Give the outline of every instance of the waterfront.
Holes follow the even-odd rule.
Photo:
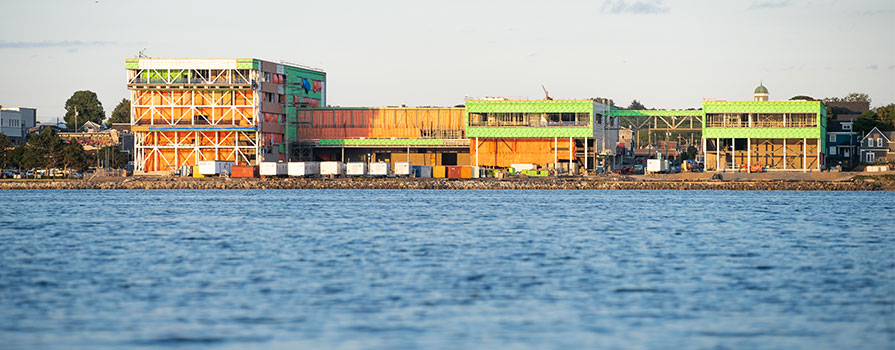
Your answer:
[[[366,348],[389,349],[434,348],[781,348],[798,349],[891,348],[895,343],[895,218],[895,192],[577,191],[232,190],[80,191],[4,191],[0,210],[0,336],[7,348]]]

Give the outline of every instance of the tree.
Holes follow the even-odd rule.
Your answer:
[[[40,168],[51,168],[56,166],[60,158],[60,154],[62,143],[55,131],[51,128],[46,128],[38,134],[30,137],[23,152],[21,164],[23,168],[29,169]]]
[[[643,110],[647,109],[642,103],[635,99],[634,99],[627,108],[629,110]]]
[[[105,113],[102,105],[94,92],[88,90],[76,91],[66,102],[65,105],[66,112],[64,119],[69,129],[75,131],[85,123],[89,121],[99,124],[105,119]]]
[[[889,104],[889,105],[878,107],[874,110],[876,114],[881,122],[886,124],[893,129],[888,129],[891,130],[895,129],[895,104]]]
[[[11,156],[12,150],[8,150],[12,145],[11,140],[4,134],[0,132],[0,169],[9,167],[13,166],[11,160]]]
[[[88,158],[83,146],[76,142],[70,142],[63,145],[60,152],[60,162],[67,175],[69,167],[70,168],[77,171],[85,171],[88,167]]]
[[[870,110],[861,114],[855,121],[853,127],[853,131],[860,133],[865,133],[870,132],[873,128],[877,128],[883,131],[889,131],[893,130],[894,126],[890,123],[886,123],[882,121],[874,110]]]
[[[868,94],[864,93],[858,93],[852,92],[841,98],[837,97],[829,97],[824,99],[824,101],[831,102],[865,102],[870,103],[871,99]]]
[[[131,107],[129,99],[123,98],[114,109],[111,115],[107,121],[107,125],[111,126],[112,123],[130,123],[130,111]]]
[[[8,155],[8,159],[10,163],[9,166],[15,167],[17,169],[22,169],[23,167],[22,162],[23,164],[23,157],[26,150],[26,144],[22,143],[13,149]]]
[[[790,100],[796,100],[813,101],[817,101],[817,99],[815,99],[812,97],[804,95],[799,95],[791,97]]]
[[[108,146],[101,149],[96,153],[96,157],[107,167],[114,168],[122,168],[127,165],[127,164],[130,159],[129,155],[127,153],[119,151],[117,147],[113,146]],[[96,162],[95,158],[92,162]]]

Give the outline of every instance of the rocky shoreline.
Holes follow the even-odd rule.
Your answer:
[[[859,180],[841,181],[765,180],[755,181],[653,180],[643,181],[612,177],[600,178],[544,178],[522,179],[452,179],[388,178],[382,179],[354,178],[325,179],[321,178],[252,179],[234,178],[201,179],[184,178],[117,178],[106,180],[4,181],[0,183],[0,190],[105,189],[175,189],[209,189],[213,190],[234,189],[400,189],[459,190],[784,190],[861,191],[893,190],[876,182]]]

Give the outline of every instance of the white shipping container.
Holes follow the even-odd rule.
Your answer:
[[[229,161],[198,161],[199,171],[200,175],[224,175],[229,176],[231,172],[231,169],[235,162]]]
[[[287,168],[287,174],[290,176],[306,176],[304,177],[312,176],[320,174],[320,162],[289,162]]]
[[[511,168],[514,168],[516,172],[518,172],[528,170],[537,170],[537,165],[535,164],[523,163],[519,163],[517,164],[511,164]]]
[[[320,175],[326,175],[339,176],[343,174],[344,167],[344,163],[335,161],[328,161],[324,162],[320,162]]]
[[[284,162],[260,162],[259,173],[262,176],[286,176],[288,173],[288,164]]]
[[[412,167],[412,163],[410,162],[396,162],[395,165],[395,175],[398,176],[410,176]]]
[[[362,162],[350,162],[346,164],[346,175],[351,176],[362,176],[366,174],[366,163]]]
[[[471,169],[471,178],[480,178],[481,170],[481,168],[476,166],[472,166]]]
[[[657,159],[647,159],[647,166],[646,173],[661,173],[669,171],[669,163],[667,160]]]
[[[388,176],[389,170],[389,164],[384,162],[374,162],[369,164],[368,174],[371,176]]]
[[[882,165],[878,166],[867,166],[865,169],[866,172],[884,172],[889,170],[888,166]]]

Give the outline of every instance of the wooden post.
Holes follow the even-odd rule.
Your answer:
[[[558,137],[555,137],[554,144],[554,169],[556,174],[558,174]]]
[[[786,170],[787,168],[787,161],[786,157],[787,149],[786,140],[784,137],[783,142],[783,170]]]
[[[752,163],[751,162],[751,138],[747,138],[747,172],[751,172]],[[750,120],[750,125],[751,123],[751,118]]]
[[[807,172],[807,138],[803,138],[802,152],[803,158],[803,172]]]
[[[737,170],[736,166],[735,151],[735,140],[733,137],[731,140],[731,154],[732,164],[731,164],[733,171],[736,171]]]
[[[568,169],[570,176],[572,173],[573,153],[572,149],[573,147],[573,143],[572,145],[573,139],[571,136],[569,139],[569,164]]]
[[[584,141],[584,164],[585,170],[587,170],[589,165],[588,158],[588,146],[587,142],[588,140],[585,136]]]
[[[716,166],[715,171],[720,171],[720,153],[721,149],[720,144],[720,138],[716,138]]]
[[[476,144],[475,149],[475,164],[477,168],[479,165],[479,139],[477,136],[475,139]]]

